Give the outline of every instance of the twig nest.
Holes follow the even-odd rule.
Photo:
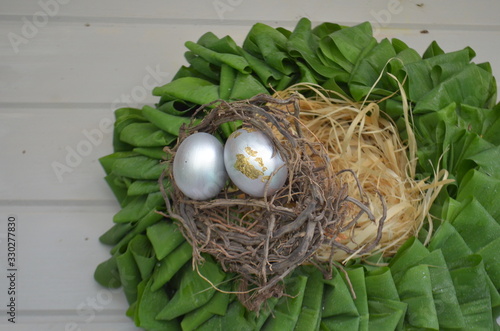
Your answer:
[[[219,100],[198,125],[182,129],[177,146],[171,152],[175,156],[179,145],[193,133],[200,132],[215,134],[221,125],[228,122],[241,121],[243,130],[256,130],[270,141],[274,150],[274,154],[278,154],[287,170],[284,183],[270,195],[259,197],[246,193],[230,183],[213,199],[204,201],[189,199],[177,186],[170,169],[166,174],[174,184],[170,199],[166,198],[167,210],[170,216],[180,222],[183,233],[193,247],[194,263],[202,260],[202,253],[208,253],[215,257],[226,271],[237,273],[240,277],[240,300],[248,309],[255,310],[269,297],[282,295],[281,281],[298,266],[313,259],[315,251],[322,245],[339,246],[336,239],[339,234],[355,224],[359,214],[367,213],[372,218],[367,201],[357,200],[347,195],[348,188],[332,170],[327,152],[322,143],[311,138],[312,134],[303,134],[305,127],[300,123],[298,98],[294,97],[284,100],[275,99],[267,95],[260,95],[245,101],[229,103]],[[209,109],[213,104],[202,107],[199,111]],[[378,224],[383,225],[383,218]]]

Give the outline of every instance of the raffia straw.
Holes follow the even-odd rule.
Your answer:
[[[380,218],[382,207],[377,196],[378,192],[385,198],[387,206],[387,217],[383,228],[381,240],[374,250],[363,255],[347,253],[341,250],[335,250],[333,259],[344,263],[353,258],[381,253],[385,256],[391,256],[410,236],[416,236],[426,220],[430,218],[429,209],[444,185],[452,181],[447,179],[448,173],[444,170],[436,170],[433,179],[416,180],[415,176],[417,160],[416,153],[417,144],[412,130],[410,113],[404,90],[401,86],[401,93],[403,97],[405,122],[407,126],[408,140],[403,142],[399,136],[396,125],[387,117],[383,115],[377,103],[364,101],[360,103],[355,103],[341,96],[331,98],[332,92],[311,84],[301,84],[277,93],[278,98],[286,98],[293,93],[314,91],[314,96],[306,98],[301,94],[300,105],[301,109],[300,120],[311,133],[324,144],[328,152],[332,168],[335,173],[344,169],[352,169],[357,176],[376,219]],[[376,237],[378,225],[368,220],[365,214],[357,222],[357,226],[339,235],[335,240],[358,252]],[[329,261],[331,254],[331,247],[323,245],[317,250],[317,258],[321,261]],[[354,178],[344,177],[350,188],[349,195],[356,197],[357,193]]]

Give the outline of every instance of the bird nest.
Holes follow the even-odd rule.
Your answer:
[[[183,234],[193,247],[193,261],[195,265],[203,260],[203,253],[214,256],[226,272],[234,272],[239,276],[240,284],[238,291],[240,300],[249,310],[256,310],[269,297],[283,295],[282,280],[298,266],[310,262],[315,263],[315,252],[321,247],[332,247],[332,256],[335,248],[351,253],[355,251],[338,241],[338,236],[354,227],[362,216],[377,224],[377,234],[371,242],[364,245],[357,253],[370,252],[380,241],[385,218],[385,202],[380,194],[378,202],[384,211],[378,220],[370,210],[371,203],[367,199],[354,173],[347,168],[334,173],[326,147],[301,122],[299,116],[300,110],[298,97],[292,96],[287,99],[276,99],[266,95],[259,95],[251,99],[230,103],[222,101],[203,106],[197,112],[203,111],[208,112],[199,124],[181,128],[177,146],[168,151],[174,156],[178,147],[186,137],[195,132],[217,133],[222,123],[239,122],[245,127],[259,130],[270,139],[288,168],[288,178],[284,186],[272,195],[262,198],[256,198],[245,194],[229,183],[214,199],[204,201],[192,200],[184,195],[176,186],[169,166],[164,174],[173,183],[171,192],[165,199],[169,216],[179,221]],[[353,184],[356,194],[349,193]],[[355,180],[346,181],[345,176]]]

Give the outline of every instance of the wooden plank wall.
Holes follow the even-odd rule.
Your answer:
[[[399,38],[421,52],[435,39],[447,52],[470,46],[477,51],[477,62],[490,61],[495,73],[500,73],[500,20],[500,2],[493,0],[474,1],[460,0],[365,0],[355,1],[321,0],[304,1],[234,0],[177,1],[159,0],[135,1],[127,0],[89,1],[63,0],[16,1],[0,0],[0,246],[1,276],[5,270],[7,218],[10,214],[17,218],[18,308],[16,330],[82,330],[136,330],[124,313],[128,306],[121,291],[105,291],[93,281],[92,275],[96,265],[108,257],[108,248],[99,244],[98,236],[111,226],[112,215],[120,209],[104,181],[98,158],[111,153],[111,125],[114,109],[123,104],[141,105],[157,101],[150,94],[151,87],[169,82],[177,70],[183,63],[184,41],[196,39],[209,30],[222,37],[229,33],[239,44],[256,21],[292,29],[300,17],[309,17],[315,24],[325,21],[353,25],[366,21],[372,22],[378,38]],[[7,321],[5,312],[7,280],[3,275],[0,279],[0,330],[14,330]],[[58,163],[68,166],[65,172],[54,170]]]

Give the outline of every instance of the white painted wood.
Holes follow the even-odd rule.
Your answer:
[[[8,215],[16,215],[16,281],[17,325],[22,325],[26,328],[42,322],[42,326],[30,330],[64,330],[66,325],[74,323],[84,330],[119,330],[118,325],[126,330],[133,330],[123,313],[127,306],[122,290],[111,290],[103,288],[93,281],[93,267],[109,257],[109,247],[103,245],[98,242],[98,237],[111,226],[110,221],[115,208],[96,205],[90,207],[42,206],[0,206],[0,213],[0,251],[2,274],[5,274],[6,266],[6,222]],[[2,276],[0,280],[2,307],[2,318],[0,318],[0,330],[15,330],[9,327],[5,317],[6,291],[9,284],[7,278]]]
[[[39,12],[47,12],[56,20],[66,20],[74,18],[90,21],[101,20],[111,20],[118,21],[134,19],[142,22],[176,20],[178,24],[193,25],[202,20],[211,20],[214,25],[241,23],[252,24],[256,21],[267,22],[294,22],[300,17],[308,17],[317,22],[326,21],[345,23],[355,23],[363,21],[378,22],[385,25],[410,24],[420,26],[424,25],[482,26],[499,26],[497,15],[500,10],[500,3],[495,0],[470,1],[466,0],[442,0],[438,1],[418,0],[362,0],[354,1],[332,0],[313,0],[309,1],[297,0],[278,1],[258,0],[209,0],[193,1],[155,0],[140,1],[128,0],[110,0],[106,1],[90,0],[83,2],[71,0],[42,0],[38,1],[3,1],[0,5],[0,14],[8,16],[16,15],[30,19]],[[47,4],[43,7],[40,3]]]
[[[40,331],[71,330],[74,326],[78,331],[137,331],[142,329],[134,327],[134,325],[129,321],[121,319],[116,321],[109,320],[105,322],[80,323],[72,324],[74,322],[67,322],[63,321],[59,322],[55,322],[53,316],[52,318],[48,318],[49,322],[45,323],[40,323],[40,319],[33,322],[20,324],[14,326],[8,325],[2,326],[0,323],[0,330],[5,331],[31,331],[35,330]]]
[[[184,42],[188,40],[196,41],[204,32],[211,31],[220,36],[230,35],[240,45],[250,28],[245,25],[226,26],[214,25],[205,25],[151,24],[95,23],[86,28],[83,22],[62,23],[58,22],[44,28],[32,39],[25,44],[19,45],[19,53],[15,53],[7,38],[0,39],[0,55],[2,59],[0,66],[0,103],[101,103],[110,109],[122,104],[137,105],[155,102],[159,100],[144,91],[150,91],[152,87],[169,82],[180,66],[186,63],[183,57],[185,51]],[[423,52],[432,40],[438,40],[448,52],[470,46],[474,47],[481,61],[490,61],[496,70],[500,70],[500,58],[494,55],[500,53],[500,45],[494,41],[500,36],[500,31],[459,29],[444,29],[427,27],[428,34],[423,34],[417,28],[376,29],[378,38],[389,37],[396,37],[405,41],[418,51]],[[21,29],[19,22],[0,22],[0,36]]]
[[[315,23],[328,21],[351,25],[367,21],[374,23],[378,38],[400,38],[421,53],[435,39],[447,52],[470,46],[477,52],[476,62],[490,61],[495,74],[500,73],[500,47],[496,41],[500,39],[500,23],[497,18],[500,8],[500,2],[493,0],[474,1],[460,0],[426,1],[369,0],[351,1],[327,0],[298,1],[233,0],[179,1],[156,0],[138,1],[125,0],[87,1],[56,0],[18,1],[0,0],[0,266],[4,275],[6,254],[5,241],[7,216],[14,213],[18,218],[19,296],[18,323],[13,327],[5,319],[6,277],[0,277],[0,330],[70,330],[73,322],[82,330],[137,330],[124,314],[128,306],[121,290],[112,294],[112,300],[87,323],[86,316],[78,308],[106,292],[93,281],[92,274],[96,265],[108,257],[109,248],[98,243],[98,237],[112,225],[112,216],[119,208],[102,177],[104,173],[97,160],[111,152],[111,133],[105,132],[87,155],[59,180],[52,166],[55,161],[65,165],[69,150],[75,150],[90,139],[84,133],[99,131],[100,122],[112,119],[114,108],[124,104],[135,106],[156,102],[157,98],[139,93],[170,80],[184,62],[185,40],[196,41],[204,32],[211,31],[220,36],[231,35],[239,44],[256,21],[292,29],[300,17],[308,17]],[[14,48],[10,40],[14,34],[28,41]],[[37,23],[38,27],[29,31],[29,24]]]
[[[41,308],[47,311],[76,311],[79,305],[89,297],[97,295],[103,289],[93,281],[93,270],[81,267],[96,264],[110,257],[108,247],[98,243],[98,237],[110,227],[109,219],[112,215],[107,209],[94,206],[85,210],[60,206],[54,206],[48,207],[38,206],[17,208],[9,207],[1,207],[2,214],[15,214],[17,219],[17,259],[19,290],[18,300],[20,309],[28,311],[35,311]],[[120,292],[113,292],[112,299],[104,298],[105,291],[100,301],[105,300],[100,305],[115,309],[120,306],[121,296]]]
[[[0,164],[0,200],[13,200],[12,204],[22,200],[64,201],[80,201],[84,200],[97,201],[113,201],[106,183],[102,180],[105,175],[97,159],[112,152],[112,136],[111,129],[102,130],[104,123],[112,123],[114,118],[111,109],[81,107],[73,108],[55,108],[50,107],[27,108],[21,107],[4,108],[0,110],[0,148],[3,160]]]

